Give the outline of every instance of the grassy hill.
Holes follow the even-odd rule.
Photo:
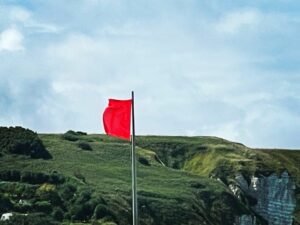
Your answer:
[[[32,220],[31,224],[68,224],[131,224],[131,178],[130,143],[103,135],[93,134],[87,135],[82,132],[69,132],[65,134],[38,134],[46,150],[52,156],[47,158],[35,158],[22,154],[13,154],[3,151],[0,158],[0,213],[11,211],[16,212],[19,216],[15,220]],[[293,176],[299,189],[300,179],[300,151],[295,151],[251,149],[241,144],[231,142],[215,137],[182,137],[140,136],[137,139],[138,167],[138,200],[141,225],[151,224],[180,225],[187,224],[230,225],[234,223],[236,216],[244,214],[254,215],[249,206],[240,201],[231,193],[226,184],[232,179],[235,172],[239,172],[248,176],[259,171],[264,173],[279,172],[286,170]],[[258,224],[266,224],[263,219],[258,218]],[[298,212],[294,215],[299,216],[299,208]]]

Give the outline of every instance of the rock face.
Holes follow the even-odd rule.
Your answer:
[[[293,213],[296,206],[295,191],[295,185],[293,181],[287,172],[283,172],[279,177],[274,173],[269,176],[260,175],[256,177],[252,177],[249,185],[244,177],[240,174],[236,176],[236,180],[240,189],[245,193],[250,196],[256,199],[257,203],[252,208],[257,214],[261,216],[267,221],[269,225],[292,225],[293,221]],[[243,216],[240,217],[241,222],[237,224],[243,225],[246,224],[252,224],[248,217],[243,218]],[[239,194],[236,186],[235,188],[231,187],[231,189],[236,195]]]
[[[237,216],[235,224],[238,225],[256,225],[256,218],[255,216],[247,215],[242,215],[238,217]]]

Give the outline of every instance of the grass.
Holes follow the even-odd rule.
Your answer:
[[[300,152],[291,151],[256,149],[250,149],[241,144],[214,137],[180,137],[158,136],[137,136],[137,155],[146,159],[150,165],[144,165],[138,162],[138,185],[139,205],[141,216],[141,224],[195,224],[204,223],[209,225],[220,224],[233,224],[234,216],[244,214],[251,214],[248,208],[235,198],[224,184],[210,177],[215,175],[230,179],[236,171],[248,175],[254,174],[259,170],[266,172],[272,171],[278,172],[286,170],[294,177],[299,187],[299,170]],[[24,171],[29,171],[50,173],[56,171],[74,180],[77,186],[91,188],[94,195],[100,195],[110,199],[111,207],[124,212],[127,216],[118,224],[129,224],[131,200],[131,172],[130,143],[103,135],[94,134],[86,135],[78,135],[78,140],[74,141],[64,140],[60,134],[38,134],[46,148],[52,156],[50,160],[36,159],[22,156],[6,155],[0,158],[0,170],[18,169]],[[78,142],[87,142],[91,147],[93,151],[84,151],[78,147]],[[84,177],[84,181],[78,178],[77,173]],[[101,224],[110,224],[110,222],[101,222]],[[226,218],[225,222],[221,218]]]

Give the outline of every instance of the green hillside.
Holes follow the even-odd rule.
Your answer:
[[[0,213],[15,212],[14,218],[1,224],[17,224],[14,220],[29,224],[113,224],[128,225],[131,221],[131,178],[130,143],[103,135],[91,134],[87,135],[82,132],[68,132],[64,134],[39,134],[38,137],[44,146],[43,153],[47,152],[52,157],[33,157],[29,154],[11,152],[13,144],[3,144],[0,153]],[[226,186],[233,178],[235,171],[249,176],[258,172],[266,173],[287,171],[295,178],[299,197],[300,171],[300,151],[268,150],[251,149],[240,144],[213,137],[182,137],[140,136],[137,139],[138,165],[138,200],[141,225],[152,224],[173,225],[196,224],[219,225],[233,225],[236,217],[243,214],[254,215],[249,206],[235,197]],[[257,224],[265,224],[264,220],[258,217]],[[295,215],[299,222],[299,207]],[[4,143],[7,137],[0,139]]]

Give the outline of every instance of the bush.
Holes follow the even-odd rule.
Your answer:
[[[16,211],[22,213],[27,213],[25,212],[31,211],[32,207],[32,203],[26,200],[23,200],[20,202],[16,205],[15,204],[14,211]]]
[[[76,201],[77,204],[82,204],[89,201],[91,198],[91,194],[92,194],[91,190],[87,189],[88,190],[84,190],[81,192],[80,193]]]
[[[65,177],[61,174],[56,173],[52,173],[49,177],[49,178],[48,182],[54,184],[61,184],[65,182]]]
[[[63,134],[62,137],[65,141],[66,140],[74,142],[78,140],[79,138],[73,135],[67,134]]]
[[[31,183],[32,179],[32,177],[31,172],[27,171],[23,171],[25,172],[22,172],[21,177],[21,182],[24,182]]]
[[[192,182],[190,185],[190,187],[198,189],[202,189],[205,188],[205,185],[204,185],[199,182]]]
[[[76,135],[74,136],[78,135],[78,133],[72,130],[70,130],[65,133],[65,134]]]
[[[84,203],[82,204],[78,204],[80,205],[75,204],[71,209],[71,213],[72,215],[71,220],[75,221],[77,220],[81,221],[85,221],[90,220],[91,216],[92,216],[93,210],[89,203]]]
[[[55,208],[52,213],[52,217],[57,221],[62,221],[64,217],[64,211],[60,208]]]
[[[72,204],[70,212],[71,216],[71,220],[76,221],[87,221],[91,219],[95,211],[96,206],[101,204],[101,205],[105,206],[105,200],[100,196],[94,196],[92,199],[92,190],[88,189],[83,189],[79,194],[77,198],[72,201]],[[104,212],[103,209],[102,212]],[[100,208],[99,211],[100,213]]]
[[[29,199],[30,198],[34,198],[36,190],[35,188],[30,185],[25,185],[22,187],[18,187],[21,189],[23,189],[23,191],[21,195],[21,198]]]
[[[39,158],[48,159],[52,158],[50,154],[45,148],[42,142],[39,138],[37,134],[31,130],[20,127],[0,127],[0,152],[4,153],[13,154],[18,154],[27,155],[33,158]]]
[[[12,181],[10,180],[15,179],[15,180],[15,181],[19,181],[32,184],[39,184],[46,183],[57,184],[61,184],[65,182],[65,178],[62,174],[54,173],[50,174],[46,174],[41,172],[37,172],[37,173],[29,171],[23,171],[20,176],[18,173],[21,173],[18,171],[13,172],[15,173],[10,172],[10,176],[8,180],[8,175],[2,174],[5,172],[7,173],[7,171],[6,171],[0,173],[0,179]],[[19,180],[16,180],[17,179],[19,176]]]
[[[81,173],[80,171],[75,171],[74,174],[75,177],[85,183],[86,182],[85,178]]]
[[[32,182],[36,184],[39,184],[44,183],[49,181],[49,175],[41,172],[37,172],[39,173],[31,173],[32,177]]]
[[[67,185],[63,185],[60,190],[60,196],[64,201],[68,201],[72,199],[74,196],[75,191],[76,193],[76,187],[74,185],[70,184],[65,184]]]
[[[49,178],[49,175],[45,174],[40,172],[36,173],[29,171],[23,171],[20,176],[20,181],[32,184],[40,184],[46,182],[48,182]]]
[[[107,206],[102,204],[98,204],[95,209],[94,211],[93,218],[96,219],[109,218],[113,220],[115,219],[115,215]]]
[[[146,166],[150,166],[150,165],[149,161],[145,158],[143,157],[139,157],[138,160],[140,163]]]
[[[70,212],[66,212],[64,215],[64,219],[67,220],[71,220],[71,216],[72,217]]]
[[[39,212],[50,213],[52,211],[52,207],[50,203],[47,201],[39,201],[41,202],[36,202],[34,205],[35,210]]]
[[[75,132],[79,135],[87,135],[87,133],[85,132],[79,131]]]
[[[20,171],[14,170],[10,170],[10,181],[20,181],[20,175],[21,177],[20,173],[21,175]]]
[[[13,207],[13,205],[8,197],[4,196],[1,193],[0,198],[0,212],[1,214],[6,212],[12,209]]]
[[[49,203],[53,206],[63,206],[63,201],[57,191],[55,187],[55,185],[45,184],[38,189],[37,189],[36,193],[37,199],[42,200],[40,201],[44,201],[51,202]]]
[[[84,142],[79,142],[78,145],[78,147],[82,149],[83,150],[92,151],[92,148],[88,143]]]
[[[79,139],[78,135],[79,134],[74,131],[70,130],[68,131],[62,135],[62,138],[66,140],[71,141],[73,142],[78,140]]]
[[[1,171],[0,174],[0,180],[9,181],[20,181],[20,171],[14,170],[4,170],[6,171]]]

